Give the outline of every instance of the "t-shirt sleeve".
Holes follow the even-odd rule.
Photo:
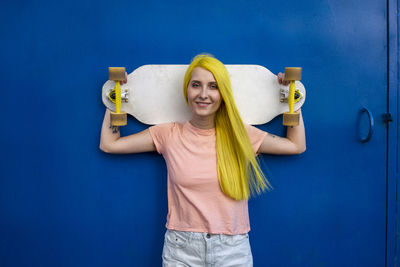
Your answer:
[[[164,124],[160,124],[149,127],[149,131],[155,145],[156,149],[159,154],[162,154],[164,150],[166,145],[168,144],[168,140],[171,138],[173,129],[175,123],[162,123]]]
[[[261,145],[264,139],[267,134],[268,133],[264,131],[259,129],[258,128],[251,125],[245,124],[246,129],[255,154],[257,154],[257,152]]]

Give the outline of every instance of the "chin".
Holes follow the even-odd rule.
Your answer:
[[[214,113],[209,111],[203,110],[196,110],[192,112],[193,115],[199,117],[205,117],[203,118],[213,116],[216,114]]]

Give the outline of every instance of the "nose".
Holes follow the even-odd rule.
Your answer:
[[[208,93],[207,88],[205,85],[204,87],[202,87],[200,94],[200,98],[205,99],[208,97]]]

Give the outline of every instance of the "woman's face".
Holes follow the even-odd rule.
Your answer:
[[[219,107],[222,99],[219,91],[217,83],[212,73],[209,71],[200,67],[196,67],[193,71],[188,87],[187,92],[189,108],[190,107],[194,116],[203,117],[207,117],[214,118],[215,114]]]

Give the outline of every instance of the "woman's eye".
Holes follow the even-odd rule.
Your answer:
[[[210,88],[214,89],[218,89],[218,86],[215,84],[214,84],[210,86],[212,87]]]
[[[198,87],[200,85],[196,83],[194,83],[193,82],[192,87]]]

